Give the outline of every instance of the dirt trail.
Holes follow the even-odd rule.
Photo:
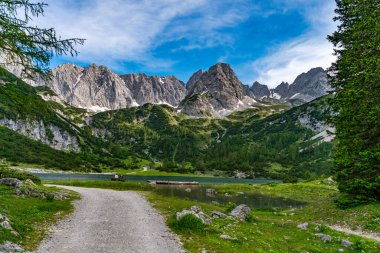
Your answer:
[[[81,196],[81,200],[76,202],[74,213],[62,221],[54,227],[50,236],[43,241],[37,252],[40,253],[50,252],[59,253],[95,253],[99,252],[116,253],[127,252],[140,253],[147,253],[152,252],[156,253],[179,252],[183,252],[178,238],[170,232],[163,219],[140,194],[132,191],[117,191],[101,189],[81,188],[77,187],[59,186],[60,187],[78,192]]]

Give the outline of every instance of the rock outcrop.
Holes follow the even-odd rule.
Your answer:
[[[176,218],[178,221],[182,219],[184,216],[188,215],[192,215],[196,217],[202,221],[202,223],[206,224],[210,224],[212,221],[212,219],[206,214],[202,211],[201,207],[197,206],[193,206],[189,209],[191,210],[184,210],[181,212],[177,212],[176,217]]]
[[[93,111],[101,111],[124,108],[133,106],[137,106],[137,104],[133,98],[131,92],[120,76],[112,72],[106,67],[93,64],[86,68],[85,68],[69,63],[59,66],[52,70],[52,80],[40,83],[40,85],[44,85],[50,88],[64,101],[73,106],[87,109]]]
[[[244,220],[246,217],[251,211],[251,210],[247,205],[243,204],[241,204],[233,209],[230,214],[232,217],[236,217],[242,219],[240,220]]]
[[[125,75],[121,75],[121,77],[129,89],[132,93],[132,96],[137,103],[141,105],[148,103],[157,104],[167,104],[175,107],[179,105],[180,101],[185,97],[186,93],[186,89],[185,84],[174,76],[148,76],[144,74],[127,74]]]
[[[201,72],[199,71],[191,77],[187,85],[188,89],[188,94],[182,102],[181,107],[182,112],[190,115],[199,117],[208,116],[224,116],[239,109],[248,107],[255,102],[255,101],[247,96],[244,88],[229,65],[224,63],[218,63],[205,72]]]
[[[0,125],[4,126],[8,128],[32,139],[44,143],[55,149],[62,150],[78,152],[80,151],[79,143],[77,137],[62,129],[52,124],[46,125],[41,121],[24,119],[26,120],[17,119],[17,120],[4,118],[0,120]]]
[[[321,67],[317,67],[312,69],[305,73],[299,74],[292,84],[285,82],[280,83],[277,87],[269,90],[267,86],[256,82],[255,81],[248,91],[248,95],[254,98],[260,99],[267,98],[271,98],[280,100],[284,101],[289,100],[299,100],[304,102],[308,102],[312,100],[325,95],[332,90],[331,86],[329,85],[326,72]]]
[[[270,97],[271,92],[270,91],[267,85],[261,84],[257,81],[252,84],[252,85],[249,89],[249,95],[253,96],[254,98],[261,99],[268,97]]]

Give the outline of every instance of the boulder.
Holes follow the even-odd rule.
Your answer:
[[[201,207],[197,206],[191,206],[190,209],[192,212],[197,213],[201,213],[202,211]]]
[[[185,215],[190,214],[194,214],[192,211],[188,210],[184,210],[181,212],[177,212],[176,214],[176,218],[178,221],[184,217]]]
[[[13,235],[18,236],[19,234],[19,233],[15,231],[11,225],[11,224],[9,220],[6,216],[0,214],[0,227],[2,227],[6,229],[10,230]],[[2,252],[1,250],[0,252]]]
[[[213,211],[212,213],[212,217],[215,218],[219,218],[224,219],[229,217],[225,214],[221,212],[217,211]]]
[[[191,188],[186,188],[185,191],[187,192],[191,192],[192,191]]]
[[[191,210],[184,210],[181,212],[177,212],[176,216],[177,220],[178,220],[182,219],[185,215],[189,214],[193,215],[198,218],[202,221],[202,223],[206,224],[210,224],[212,221],[211,217],[210,217],[202,211],[201,207],[197,206],[193,206],[189,209]]]
[[[14,187],[20,188],[22,186],[22,182],[19,179],[15,178],[4,178],[0,179],[0,184],[1,184]]]
[[[251,212],[251,210],[247,205],[243,204],[241,204],[233,209],[230,214],[233,217],[237,217],[243,220],[245,219],[247,214]]]
[[[8,220],[3,220],[5,221],[0,222],[0,227],[2,227],[6,229],[10,229],[11,231],[12,227]]]
[[[332,240],[332,237],[329,235],[324,234],[320,233],[318,233],[314,235],[321,239],[325,242],[328,242]]]
[[[308,223],[307,222],[305,223],[300,224],[296,227],[303,230],[307,230],[308,228]]]
[[[348,240],[342,239],[341,242],[342,246],[344,246],[346,248],[352,248],[353,243]]]
[[[32,186],[36,186],[36,184],[30,179],[26,179],[25,184]]]
[[[324,180],[323,181],[324,184],[329,185],[334,185],[335,183],[335,182],[332,177],[330,177]]]
[[[19,245],[12,243],[8,241],[6,241],[2,244],[0,244],[0,252],[8,253],[19,252],[24,252],[24,251]]]
[[[206,193],[212,195],[214,195],[216,193],[216,189],[206,189]]]
[[[223,234],[223,235],[220,236],[221,239],[232,240],[237,240],[237,238],[233,237],[232,237],[228,235]]]

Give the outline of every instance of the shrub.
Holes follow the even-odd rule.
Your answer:
[[[228,212],[228,213],[232,211],[236,206],[236,203],[232,202],[228,202],[228,204],[226,204],[226,212]]]
[[[175,227],[178,229],[183,230],[197,231],[199,232],[204,230],[205,226],[201,220],[192,214],[187,214],[180,219],[180,220],[175,223]]]
[[[288,176],[283,179],[283,183],[297,183],[298,181],[299,180],[295,177],[291,176]]]
[[[20,180],[24,180],[28,179],[32,180],[35,184],[41,184],[41,179],[36,176],[35,176],[30,173],[24,171],[8,168],[9,167],[0,166],[0,178],[16,178]]]
[[[254,217],[254,216],[253,212],[251,212],[247,214],[245,218],[245,221],[248,222],[253,222],[258,220]]]

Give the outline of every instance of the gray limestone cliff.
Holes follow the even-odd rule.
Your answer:
[[[167,104],[175,107],[179,105],[180,101],[185,97],[186,93],[186,89],[185,84],[174,76],[148,76],[144,74],[127,74],[121,76],[126,85],[130,90],[135,101],[140,105],[148,103],[157,104]]]

